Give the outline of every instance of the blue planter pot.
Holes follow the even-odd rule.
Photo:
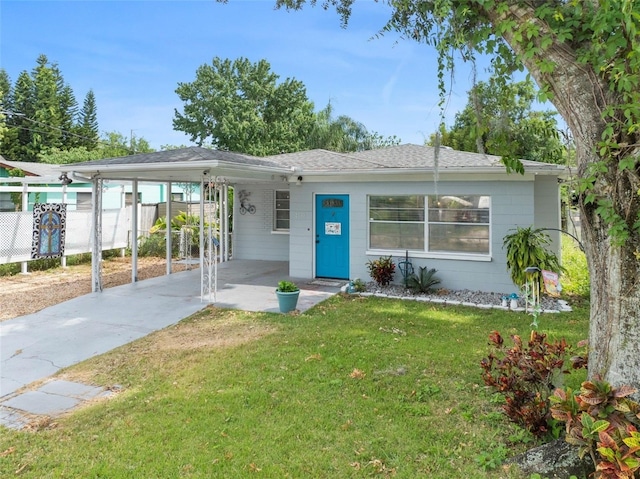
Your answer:
[[[276,294],[278,298],[280,312],[285,313],[295,310],[300,292],[301,291],[289,292],[281,292],[276,290]]]

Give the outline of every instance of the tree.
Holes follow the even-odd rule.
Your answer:
[[[64,85],[58,93],[58,97],[60,112],[60,122],[61,148],[71,148],[79,145],[79,129],[76,120],[78,117],[78,105],[73,91],[69,85]]]
[[[319,148],[333,151],[344,152],[367,150],[400,144],[400,140],[395,137],[385,138],[375,132],[369,132],[363,124],[345,115],[341,115],[336,118],[332,117],[333,108],[330,101],[326,107],[315,114],[315,121],[306,143],[306,149],[313,149]]]
[[[0,69],[0,89],[6,92],[2,100],[5,107],[7,119],[6,123],[7,131],[0,146],[0,154],[17,161],[36,161],[48,150],[56,151],[69,149],[82,145],[90,149],[97,145],[98,134],[95,103],[92,91],[88,94],[82,111],[78,112],[78,106],[73,90],[65,81],[57,64],[51,64],[45,55],[40,55],[30,74],[26,71],[21,72],[13,88],[5,71]],[[86,132],[88,140],[83,142],[83,131]]]
[[[33,150],[30,146],[32,143],[32,127],[35,125],[27,120],[33,116],[33,107],[34,87],[32,79],[26,71],[22,71],[19,75],[13,90],[11,114],[8,117],[7,125],[9,129],[5,144],[3,144],[1,153],[10,159],[19,161],[24,160],[26,161],[34,159]]]
[[[0,69],[0,149],[2,144],[3,146],[8,129],[6,125],[6,113],[11,107],[11,83],[8,74],[4,69]]]
[[[62,131],[63,113],[60,107],[61,103],[73,103],[70,98],[61,99],[59,95],[60,91],[60,78],[57,69],[49,66],[47,57],[41,54],[37,60],[37,65],[32,73],[33,85],[33,101],[34,119],[40,127],[32,131],[32,142],[30,146],[35,154],[47,148],[58,148],[62,146]]]
[[[79,146],[68,149],[64,149],[53,148],[39,154],[38,159],[39,162],[50,164],[70,164],[96,160],[104,158],[109,158],[102,155],[100,149],[90,150],[83,146]]]
[[[442,126],[441,133],[441,144],[459,150],[491,154],[511,158],[556,163],[563,162],[564,147],[558,133],[558,126],[555,118],[556,112],[548,111],[533,111],[532,106],[536,96],[535,88],[531,80],[502,83],[497,77],[491,77],[488,82],[478,82],[469,93],[468,103],[464,110],[456,114],[453,126],[448,130]],[[430,140],[431,145],[435,144],[435,133]]]
[[[138,153],[148,153],[154,151],[143,137],[133,138],[129,139],[120,133],[114,131],[106,133],[103,138],[97,141],[97,145],[95,149],[89,149],[84,146],[80,146],[68,149],[61,149],[55,148],[46,150],[38,155],[38,161],[51,164],[68,164],[95,160],[109,158],[126,156]]]
[[[640,3],[633,0],[540,0],[533,1],[493,0],[400,0],[391,2],[391,17],[380,33],[398,32],[407,38],[434,45],[438,53],[440,90],[444,92],[444,70],[454,62],[453,50],[462,51],[463,58],[472,59],[479,53],[493,55],[493,69],[504,77],[517,68],[526,68],[542,90],[542,97],[552,102],[573,133],[579,180],[579,206],[581,213],[585,246],[591,279],[589,376],[598,375],[614,384],[640,385],[640,258],[640,87]],[[327,0],[322,4],[335,6],[346,24],[349,17],[352,0]],[[276,0],[277,7],[301,8],[306,0]],[[517,161],[506,161],[509,170],[517,166]]]
[[[176,110],[173,122],[174,129],[188,134],[200,146],[207,142],[216,148],[261,156],[302,150],[313,123],[313,104],[308,100],[304,84],[291,78],[277,84],[279,76],[271,72],[269,63],[263,59],[254,64],[244,57],[233,61],[215,57],[210,65],[204,64],[197,69],[195,82],[179,83],[176,92],[185,103],[182,114]]]
[[[104,134],[98,148],[101,152],[102,158],[108,158],[125,156],[142,153],[147,153],[155,151],[150,146],[147,140],[142,137],[134,137],[128,138],[118,132],[113,131]]]
[[[78,140],[78,145],[86,147],[89,150],[93,150],[98,146],[99,134],[97,116],[97,109],[95,96],[93,90],[89,90],[85,98],[82,109],[79,114],[79,118],[78,133],[80,137]]]

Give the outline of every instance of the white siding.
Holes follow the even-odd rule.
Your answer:
[[[556,177],[546,177],[536,177],[535,184],[535,226],[538,228],[560,228],[560,192]],[[559,257],[561,253],[561,233],[557,231],[544,231],[552,238],[552,249]]]
[[[233,238],[233,258],[238,259],[247,259],[277,261],[289,261],[289,233],[273,232],[274,189],[288,189],[289,185],[285,183],[274,183],[272,184],[240,184],[234,185]],[[256,210],[254,214],[247,213],[239,214],[240,202],[237,194],[243,190],[250,193],[249,203],[255,206]]]
[[[366,262],[382,255],[367,254],[368,238],[368,195],[387,194],[391,195],[436,194],[433,182],[403,182],[389,183],[373,182],[351,183],[344,182],[324,183],[304,182],[300,185],[290,185],[291,227],[289,235],[272,233],[274,189],[285,189],[282,183],[266,185],[235,185],[236,194],[243,189],[251,192],[251,201],[257,208],[255,215],[239,215],[237,195],[234,204],[234,257],[246,259],[289,260],[289,275],[299,278],[313,278],[315,274],[315,229],[314,214],[315,194],[349,194],[350,238],[350,277],[370,281]],[[472,194],[491,196],[491,255],[488,261],[441,258],[410,258],[416,271],[420,266],[437,269],[441,287],[454,290],[465,289],[510,293],[518,290],[511,282],[506,266],[503,237],[517,226],[559,227],[559,204],[556,177],[540,177],[533,181],[483,181],[441,181],[438,185],[438,195]],[[393,254],[396,263],[404,259],[404,250]],[[402,274],[397,270],[395,279],[399,284],[402,280]],[[538,198],[534,203],[534,191]]]

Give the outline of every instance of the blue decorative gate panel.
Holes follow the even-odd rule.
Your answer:
[[[45,204],[39,203],[34,205],[33,214],[33,223],[32,246],[31,256],[33,259],[46,258],[58,258],[63,256],[64,252],[66,228],[66,204]]]

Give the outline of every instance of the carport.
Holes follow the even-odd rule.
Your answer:
[[[295,181],[295,170],[279,166],[271,162],[247,155],[196,147],[141,154],[62,166],[63,175],[70,180],[88,181],[92,182],[92,235],[92,292],[102,292],[101,245],[103,236],[102,225],[102,193],[104,183],[108,181],[131,181],[132,188],[132,282],[137,282],[138,236],[138,186],[141,181],[166,184],[167,194],[167,219],[175,216],[171,209],[171,186],[176,183],[198,184],[200,188],[199,260],[202,301],[216,302],[218,262],[227,262],[230,258],[230,235],[228,193],[230,187],[239,182],[245,184],[269,182],[277,179],[284,182]],[[166,234],[167,274],[171,274],[172,246],[171,234]]]

